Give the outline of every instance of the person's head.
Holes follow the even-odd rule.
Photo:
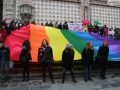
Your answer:
[[[73,49],[73,45],[71,44],[67,44],[66,47],[66,49]]]
[[[113,27],[110,28],[113,30]]]
[[[24,46],[28,49],[26,50],[31,50],[31,46],[29,40],[25,40],[22,45],[23,46]]]
[[[90,47],[94,46],[92,44],[92,42],[88,42]]]
[[[3,41],[0,41],[0,48],[3,47],[4,43]]]
[[[13,25],[14,26],[17,24],[14,22]]]
[[[2,26],[3,31],[5,28],[5,26]]]
[[[6,24],[5,27],[8,27],[8,24]]]
[[[106,40],[103,41],[103,46],[108,46],[108,41]]]
[[[104,27],[107,27],[107,25],[104,25]]]
[[[92,42],[88,42],[86,45],[86,49],[91,48],[89,49],[93,49],[93,47]]]
[[[42,22],[41,25],[42,26],[44,26]]]
[[[47,46],[48,46],[48,42],[45,38],[42,42],[42,45]]]

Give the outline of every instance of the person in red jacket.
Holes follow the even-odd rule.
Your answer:
[[[5,26],[2,26],[2,29],[0,29],[0,41],[1,41],[5,42],[5,40],[7,36],[7,31],[5,30]]]

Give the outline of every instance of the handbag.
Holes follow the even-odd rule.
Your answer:
[[[51,63],[52,62],[52,58],[49,52],[50,51],[50,47],[48,47],[48,48],[44,54],[42,58],[39,58],[39,61],[41,64],[46,63]]]
[[[9,69],[13,68],[14,64],[14,62],[13,61],[9,61]]]
[[[102,61],[102,56],[98,54],[95,58],[97,62],[101,63]]]

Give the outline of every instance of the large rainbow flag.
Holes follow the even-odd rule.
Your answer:
[[[20,30],[16,30],[12,32],[10,36],[7,37],[5,44],[7,46],[10,48],[10,52],[11,60],[15,60],[18,61],[19,59],[19,55],[22,48],[22,44],[24,40],[30,40],[32,49],[31,52],[32,56],[32,60],[33,62],[37,62],[37,59],[38,49],[40,46],[43,39],[47,39],[49,42],[49,43],[53,50],[54,61],[61,61],[62,57],[62,53],[66,46],[66,44],[71,43],[73,46],[75,51],[75,55],[74,60],[78,60],[81,59],[81,53],[83,49],[86,45],[86,42],[91,41],[93,43],[95,50],[95,52],[94,57],[95,55],[96,57],[99,46],[101,46],[103,42],[103,40],[108,40],[109,46],[110,47],[109,58],[110,61],[119,61],[120,59],[120,41],[110,39],[107,37],[102,36],[98,34],[83,32],[70,31],[55,29],[57,28],[42,26],[38,25],[34,25],[30,24],[30,25],[22,27]]]

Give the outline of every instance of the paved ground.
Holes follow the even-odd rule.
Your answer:
[[[61,79],[55,79],[55,82],[57,83],[53,84],[51,83],[49,79],[46,80],[49,80],[45,83],[42,83],[42,80],[31,80],[28,82],[22,82],[19,80],[15,80],[17,79],[13,80],[13,79],[8,81],[9,82],[1,83],[0,81],[0,90],[120,90],[120,76],[118,75],[112,74],[114,75],[107,75],[108,79],[106,80],[101,80],[97,75],[96,77],[92,77],[93,79],[93,81],[91,81],[85,82],[82,77],[78,78],[78,77],[76,78],[77,82],[78,83],[73,83],[69,77],[67,78],[65,83],[63,84],[61,84]]]

